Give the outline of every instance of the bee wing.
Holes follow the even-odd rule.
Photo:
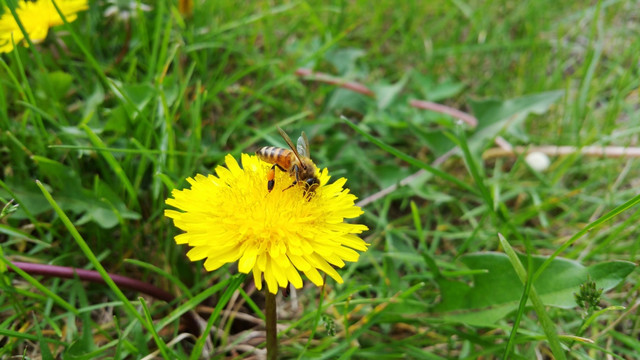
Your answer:
[[[297,142],[297,150],[300,155],[306,157],[310,158],[309,143],[309,142],[305,132],[303,131]]]
[[[279,127],[277,127],[278,130],[280,134],[298,159],[300,163],[300,164],[304,164],[301,159],[298,150],[293,144],[293,143],[288,135]]]

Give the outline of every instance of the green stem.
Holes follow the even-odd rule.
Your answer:
[[[266,288],[266,303],[265,307],[266,323],[267,351],[267,360],[276,360],[278,356],[277,328],[276,298],[275,293],[274,295]]]

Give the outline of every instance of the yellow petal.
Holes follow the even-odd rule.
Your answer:
[[[311,267],[307,270],[303,271],[308,279],[312,282],[317,286],[322,286],[323,284],[323,279],[319,272],[318,272],[316,268],[312,267]]]
[[[303,257],[290,254],[289,255],[288,257],[297,269],[304,272],[308,270],[311,266]]]
[[[213,271],[218,269],[227,263],[220,261],[215,258],[207,258],[204,263],[204,266],[207,271]]]
[[[208,247],[203,246],[199,247],[195,247],[191,249],[191,250],[187,252],[187,257],[192,261],[196,261],[201,260],[213,254],[215,254],[215,249],[211,247]]]
[[[335,254],[345,261],[354,262],[358,261],[359,257],[359,253],[351,249],[340,246],[336,246],[333,250]]]
[[[316,254],[314,254],[306,258],[311,262],[311,264],[315,267],[321,270],[331,277],[337,282],[341,284],[344,281],[334,268],[326,262],[323,258]]]
[[[331,255],[322,256],[328,263],[337,267],[341,268],[345,266],[345,264],[338,256],[334,254],[329,254]]]
[[[238,266],[238,270],[242,273],[248,273],[254,266],[256,262],[258,249],[255,247],[248,247],[239,261]]]
[[[255,285],[257,290],[261,290],[262,288],[262,271],[261,271],[256,267],[254,267],[253,270],[253,276]]]
[[[292,266],[290,266],[285,269],[288,281],[297,289],[298,289],[302,288],[303,284],[303,283],[302,279],[297,270]]]
[[[241,177],[243,174],[243,170],[239,165],[235,158],[231,155],[230,154],[225,157],[225,162],[229,170],[234,177]]]
[[[31,39],[33,43],[39,43],[43,41],[46,37],[48,33],[48,26],[39,26],[30,30],[29,34],[30,38]]]
[[[186,233],[182,233],[184,234],[180,234],[174,237],[174,239],[177,244],[187,244],[189,241],[190,235]]]
[[[356,236],[352,234],[348,234],[341,237],[341,243],[344,245],[356,250],[365,251],[366,251],[367,247],[367,245],[363,240]]]
[[[268,271],[264,273],[265,282],[267,283],[267,287],[270,293],[276,294],[278,289],[278,284],[275,275],[272,271]]]
[[[271,270],[277,282],[279,287],[286,287],[288,283],[287,276],[285,272],[280,266],[276,260],[275,262],[272,258],[271,265]]]
[[[266,270],[267,256],[265,253],[261,253],[258,257],[257,260],[256,265],[259,269],[260,270],[264,272]]]

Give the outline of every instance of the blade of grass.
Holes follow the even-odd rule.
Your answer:
[[[208,298],[209,298],[225,287],[228,286],[230,279],[226,279],[212,286],[205,289],[205,290],[189,299],[189,300],[173,310],[164,318],[158,321],[156,327],[158,331],[162,329],[172,322],[179,318],[184,314],[190,310],[195,308],[199,304]]]
[[[139,210],[140,206],[137,197],[137,193],[120,164],[113,154],[107,151],[100,151],[100,153],[122,183],[129,196],[129,207],[133,203]],[[79,126],[84,129],[91,142],[96,148],[101,149],[107,148],[102,141],[85,123]]]
[[[549,316],[542,301],[538,295],[533,285],[530,286],[529,298],[537,314],[550,347],[553,354],[557,360],[565,360],[566,357],[561,345],[559,337],[556,330],[555,325]],[[525,287],[529,283],[531,283],[527,276],[527,272],[520,261],[517,255],[506,239],[500,234],[498,234],[500,243],[509,259],[513,268]],[[509,349],[509,345],[505,351],[504,359],[508,359],[509,354],[507,352]]]
[[[34,227],[38,233],[39,236],[44,239],[47,239],[45,231],[40,223],[31,212],[26,205],[26,203],[21,200],[7,185],[1,178],[0,181],[0,187],[8,193],[11,198],[15,200],[16,203],[20,205],[20,209],[24,212],[26,216]]]
[[[447,133],[444,134],[458,145],[462,151],[466,166],[475,183],[477,188],[478,188],[487,208],[495,215],[499,215],[496,210],[491,194],[485,183],[484,178],[481,173],[480,169],[470,151],[464,130],[461,126],[457,126],[457,138]]]
[[[28,86],[26,91],[23,89],[19,80],[15,76],[11,69],[7,64],[3,58],[0,58],[0,66],[4,69],[5,73],[4,73],[8,78],[20,95],[23,101],[26,102],[34,103],[33,96]]]
[[[176,359],[178,358],[177,354],[170,349],[158,334],[155,329],[151,328],[151,333],[158,348],[164,359]],[[146,319],[149,324],[153,324],[153,319],[149,309],[144,298],[139,296],[139,300],[143,310]]]
[[[204,345],[217,318],[233,294],[244,280],[246,276],[245,274],[238,274],[230,282],[228,287],[222,295],[216,306],[215,311],[211,314],[204,332],[198,339],[194,347],[189,360],[198,360],[202,353]]]
[[[176,157],[175,155],[167,155],[172,153],[175,151],[176,143],[173,120],[171,116],[169,106],[167,102],[165,92],[161,91],[159,97],[158,96],[157,116],[162,119],[163,126],[160,127],[160,148],[164,153],[160,158],[160,162],[162,165],[158,171],[173,173],[175,169]]]
[[[602,2],[598,0],[594,15],[589,41],[595,43],[592,48],[592,52],[588,56],[589,60],[586,69],[579,91],[576,103],[575,104],[575,119],[583,119],[587,118],[586,113],[588,111],[587,104],[588,95],[593,89],[592,83],[594,78],[596,69],[600,61],[603,48],[603,42],[600,37],[603,32],[602,27],[603,23],[601,15],[600,17]],[[584,125],[584,121],[576,127],[574,136],[576,142],[579,146],[582,145],[582,139],[581,132]]]
[[[590,223],[574,235],[545,260],[531,278],[535,282],[538,278],[550,264],[553,260],[568,248],[576,241],[589,232],[594,229],[640,203],[640,193],[631,199],[613,209],[598,219]]]
[[[241,288],[237,289],[239,290],[240,294],[246,302],[247,306],[249,306],[256,316],[262,319],[263,321],[266,320],[266,317],[262,310],[257,305],[253,299]]]
[[[33,322],[36,333],[38,339],[38,343],[40,348],[40,358],[43,360],[54,360],[53,354],[49,348],[49,344],[45,341],[45,337],[42,334],[39,321],[36,317],[36,313],[33,313]]]
[[[463,154],[466,164],[471,175],[480,191],[485,202],[486,207],[490,210],[490,213],[510,230],[510,234],[514,236],[520,241],[524,243],[527,255],[533,253],[533,247],[528,238],[521,235],[521,234],[511,220],[511,216],[507,212],[503,203],[497,203],[497,209],[494,205],[494,201],[490,192],[484,181],[478,165],[469,148],[465,133],[461,127],[458,127],[457,133],[458,137],[450,137],[460,148]]]
[[[26,121],[30,118],[32,119],[34,128],[38,129],[39,136],[34,136],[34,142],[33,146],[37,149],[32,149],[32,151],[44,151],[44,144],[42,140],[48,138],[48,134],[39,113],[34,113],[29,116],[29,114],[25,114],[22,124],[22,131],[26,130],[27,126]],[[30,104],[37,104],[30,85],[31,83],[26,75],[22,61],[19,55],[19,51],[13,51],[13,55],[20,74],[21,82],[18,86],[18,88],[23,90],[27,97]],[[34,52],[37,60],[39,59],[39,55],[36,50]],[[28,37],[24,38],[28,40]]]
[[[155,8],[154,31],[152,31],[153,37],[149,68],[149,70],[147,73],[147,81],[150,82],[152,81],[152,77],[157,74],[157,67],[160,59],[158,55],[160,51],[161,37],[164,32],[160,29],[166,22],[164,16],[165,16],[166,8],[164,5],[164,2],[159,2],[157,10]]]
[[[298,6],[301,2],[299,1],[295,1],[291,3],[275,6],[269,6],[265,12],[257,13],[238,20],[232,21],[215,27],[208,35],[212,38],[216,38],[220,34],[236,28],[244,27],[253,23],[261,20],[266,17],[272,16],[280,13],[285,12]]]
[[[101,66],[90,51],[87,48],[81,38],[77,33],[73,26],[68,22],[64,14],[54,0],[53,4],[60,17],[65,24],[65,28],[69,33],[78,47],[79,47],[84,56],[84,60],[89,63],[90,66],[95,72],[106,87],[110,89],[122,104],[129,105],[124,107],[126,113],[129,117],[129,119],[134,119],[133,114],[129,113],[128,109],[138,109],[125,92],[120,89],[116,83],[110,80],[107,77]]]
[[[384,301],[382,301],[360,320],[344,331],[350,334],[338,345],[329,349],[324,349],[320,358],[325,359],[335,359],[340,353],[348,350],[350,344],[361,336],[361,335],[372,327],[380,324],[376,321],[383,314],[390,304],[401,303],[406,300],[414,293],[425,286],[425,283],[418,283],[403,291],[395,294]],[[331,343],[326,346],[332,346],[336,344]]]
[[[428,247],[424,238],[422,225],[419,214],[419,211],[414,201],[410,202],[414,225],[416,229],[419,242],[422,248],[421,254],[425,262],[433,274],[433,276],[437,278],[442,276],[438,267],[434,259],[429,253]]]
[[[14,271],[30,284],[45,294],[49,298],[62,307],[76,315],[79,315],[79,310],[56,294],[51,291],[47,287],[43,285],[37,280],[33,277],[16,266],[10,261],[3,256],[5,255],[0,255],[0,260]]]
[[[244,142],[234,148],[230,153],[235,157],[239,156],[239,154],[249,147],[258,140],[262,138],[271,131],[276,129],[277,126],[283,128],[287,125],[296,121],[307,117],[313,113],[309,111],[304,111],[299,113],[292,116],[286,118],[272,125],[271,127],[262,129],[256,130],[253,136]]]
[[[342,115],[341,119],[354,130],[363,136],[368,140],[385,151],[405,161],[410,164],[425,170],[443,179],[451,182],[468,191],[473,194],[479,195],[477,190],[467,184],[447,173],[422,162],[388,145],[361,129],[354,123]]]
[[[197,92],[193,100],[190,104],[191,110],[190,114],[191,122],[190,128],[192,132],[187,145],[187,152],[188,156],[184,159],[182,173],[188,173],[189,170],[194,169],[196,161],[196,155],[202,147],[203,121],[203,117],[201,111],[203,103],[203,96],[201,92]],[[199,79],[196,83],[196,88],[200,89],[202,85]],[[188,70],[193,71],[194,67],[192,67]]]
[[[13,338],[28,340],[36,342],[41,341],[45,343],[55,344],[56,345],[63,346],[66,344],[59,340],[49,338],[45,337],[39,337],[36,335],[27,334],[23,332],[10,330],[2,328],[0,328],[0,335],[8,337]]]
[[[122,301],[124,309],[132,316],[138,320],[147,330],[152,331],[151,326],[135,308],[114,282],[78,231],[71,221],[43,185],[40,181],[36,180],[36,183],[49,203],[57,214],[84,254],[101,276],[117,298]]]
[[[88,150],[99,152],[110,152],[114,153],[135,154],[140,154],[149,157],[152,155],[160,155],[165,154],[186,156],[191,155],[185,151],[175,151],[171,153],[161,150],[153,150],[142,147],[139,142],[138,142],[133,144],[138,147],[135,149],[127,148],[123,148],[105,147],[99,148],[94,146],[78,145],[50,145],[47,147],[54,149]],[[132,142],[137,140],[131,137]]]
[[[141,261],[134,259],[124,259],[124,262],[132,264],[138,266],[156,273],[162,276],[167,279],[173,284],[181,290],[188,298],[192,298],[192,294],[190,290],[176,277],[154,265]]]
[[[326,296],[325,293],[325,286],[323,285],[320,290],[320,293],[318,297],[318,303],[316,312],[312,322],[311,332],[302,350],[299,354],[298,360],[300,360],[307,351],[313,340],[318,327],[318,325],[322,312],[323,302]]]

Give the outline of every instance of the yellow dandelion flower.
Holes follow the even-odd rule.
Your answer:
[[[51,0],[46,0],[28,1],[22,0],[17,3],[15,11],[33,43],[38,43],[42,41],[46,38],[49,28],[54,26],[61,25],[64,23]],[[13,50],[14,44],[18,44],[24,39],[24,35],[20,29],[9,8],[4,4],[4,13],[0,17],[0,53],[9,52]],[[88,9],[87,0],[57,0],[56,3],[68,22],[74,21],[77,17],[77,12]]]
[[[252,271],[256,287],[261,290],[263,277],[269,291],[275,295],[279,287],[285,287],[290,283],[297,288],[301,288],[303,283],[299,272],[304,273],[309,280],[319,287],[324,283],[319,270],[327,274],[339,283],[344,282],[334,267],[344,267],[344,261],[355,262],[359,257],[358,251],[366,251],[368,245],[356,235],[368,229],[365,225],[345,223],[345,219],[358,217],[364,212],[354,204],[356,197],[344,188],[347,179],[342,178],[328,185],[329,175],[326,169],[318,172],[320,185],[312,196],[305,197],[303,186],[295,186],[284,191],[293,181],[286,172],[276,171],[275,188],[269,193],[267,189],[267,173],[272,165],[265,162],[252,155],[241,154],[242,168],[233,156],[227,155],[225,159],[226,167],[218,166],[215,171],[217,175],[199,175],[186,180],[192,185],[190,189],[174,190],[166,203],[182,211],[165,210],[165,216],[173,219],[175,226],[186,232],[175,237],[176,244],[187,244],[193,247],[187,254],[191,261],[206,259],[204,266],[207,271],[216,270],[225,264],[237,261],[239,271],[246,274]]]

